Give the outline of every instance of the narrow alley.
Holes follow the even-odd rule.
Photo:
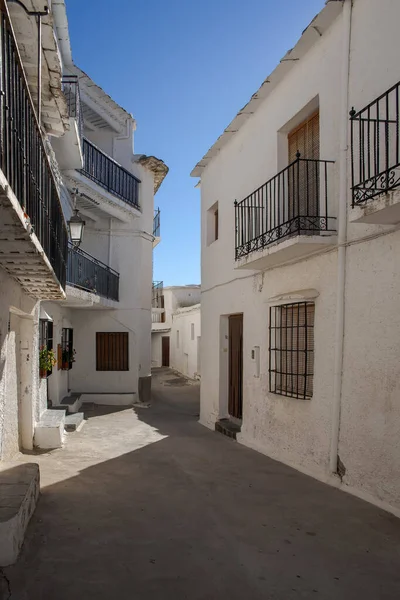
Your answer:
[[[232,600],[247,598],[253,600],[302,598],[391,600],[400,596],[400,520],[350,495],[322,484],[198,424],[199,386],[178,377],[168,369],[159,369],[153,379],[153,401],[149,408],[127,408],[97,407],[86,412],[87,421],[82,431],[70,435],[64,448],[29,458],[41,464],[42,496],[29,527],[20,559],[15,566],[4,569],[0,588],[3,600],[81,599],[202,600],[228,597]]]

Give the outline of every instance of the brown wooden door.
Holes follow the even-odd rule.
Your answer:
[[[312,159],[311,162],[300,161],[298,165],[291,174],[289,178],[289,219],[299,216],[303,216],[314,217],[319,215],[319,165],[315,161],[319,159],[320,155],[319,112],[316,112],[295,129],[288,136],[288,156],[289,164],[296,160],[296,155],[299,151],[302,159]]]
[[[170,367],[170,340],[169,336],[166,336],[162,337],[162,366]]]
[[[243,392],[242,388],[243,374],[243,315],[231,315],[229,318],[229,404],[228,408],[230,416],[242,419]]]

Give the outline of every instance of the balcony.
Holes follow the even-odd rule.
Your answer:
[[[153,226],[153,237],[154,235],[153,244],[153,248],[155,248],[161,240],[160,233],[160,210],[158,207],[158,209],[154,211]]]
[[[400,81],[357,113],[354,109],[350,112],[351,124],[351,166],[352,188],[352,212],[349,218],[354,222],[382,224],[395,224],[400,222],[400,150],[399,103]]]
[[[235,254],[237,268],[252,269],[263,269],[296,260],[321,251],[336,243],[335,218],[331,216],[329,207],[330,185],[328,177],[333,161],[304,159],[298,154],[296,160],[239,203],[235,202],[236,239]]]
[[[154,281],[152,287],[152,331],[160,331],[166,328],[165,324],[166,318],[164,302],[163,287],[163,281]]]
[[[119,301],[119,273],[109,267],[89,254],[80,249],[74,249],[69,246],[68,253],[67,278],[67,284],[73,287],[102,297],[110,300]]]
[[[83,167],[80,171],[80,173],[108,192],[136,209],[140,210],[139,199],[139,190],[140,180],[99,149],[91,142],[87,138],[83,138]]]
[[[68,236],[57,187],[41,133],[23,69],[20,62],[16,43],[4,4],[1,2],[1,87],[0,110],[2,121],[2,131],[0,145],[0,265],[17,280],[28,294],[39,299],[61,299],[65,297],[63,289],[66,281],[67,250]]]
[[[83,129],[83,115],[80,98],[78,76],[64,76],[62,80],[62,89],[67,106],[69,125],[62,137],[53,139],[52,144],[57,157],[58,164],[62,170],[75,169],[81,169],[83,166],[82,143]]]

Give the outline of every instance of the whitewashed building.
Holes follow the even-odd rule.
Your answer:
[[[162,160],[134,153],[133,144],[136,121],[72,62],[65,5],[59,0],[40,15],[43,48],[41,54],[41,82],[33,65],[38,39],[37,16],[27,14],[19,4],[1,4],[3,45],[0,65],[2,86],[1,106],[2,122],[0,173],[0,318],[1,352],[0,390],[0,459],[8,459],[21,449],[57,447],[62,444],[66,412],[77,412],[86,395],[89,401],[108,404],[128,404],[149,399],[151,384],[151,345],[152,251],[159,238],[159,212],[154,223],[154,197],[168,170]],[[70,244],[67,224],[75,208],[85,225],[80,247]],[[54,363],[43,368],[43,355]],[[36,9],[27,2],[27,10]]]
[[[152,367],[158,367],[165,366],[174,368],[186,375],[193,378],[200,374],[197,356],[200,345],[200,315],[199,311],[200,285],[172,286],[163,287],[163,282],[153,282],[152,319]],[[182,323],[181,327],[177,326],[178,320]]]
[[[201,375],[201,366],[200,362],[201,354],[201,320],[200,303],[189,307],[178,308],[172,315],[171,338],[171,367],[191,379],[199,379]]]
[[[398,308],[400,293],[400,191],[399,86],[400,74],[398,25],[400,12],[398,0],[330,1],[308,26],[293,49],[288,52],[191,173],[201,179],[202,262],[202,350],[201,423],[208,427],[233,431],[240,442],[311,475],[360,496],[400,515],[400,314]]]
[[[43,307],[53,320],[53,335],[56,339],[59,360],[57,368],[48,380],[48,396],[53,406],[67,403],[77,409],[82,401],[120,405],[149,400],[151,387],[151,319],[152,259],[153,245],[158,241],[159,231],[153,232],[154,218],[154,197],[168,170],[164,163],[157,158],[133,154],[133,139],[136,123],[132,116],[118,105],[82,71],[71,65],[70,70],[79,86],[80,106],[82,117],[82,166],[72,169],[74,165],[58,160],[63,166],[62,176],[71,201],[67,209],[72,213],[73,202],[86,222],[82,242],[78,250],[70,247],[67,274],[66,301],[46,303]],[[71,360],[64,361],[61,356],[67,352]]]

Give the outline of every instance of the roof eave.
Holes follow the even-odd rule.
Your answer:
[[[294,68],[296,64],[310,49],[329,28],[341,12],[343,4],[343,0],[327,0],[323,9],[317,14],[304,31],[294,47],[286,53],[272,72],[263,82],[260,87],[251,97],[247,104],[240,110],[232,121],[190,173],[191,177],[201,177],[204,170],[220,151],[240,129],[247,120],[255,113],[259,106],[287,74]]]

